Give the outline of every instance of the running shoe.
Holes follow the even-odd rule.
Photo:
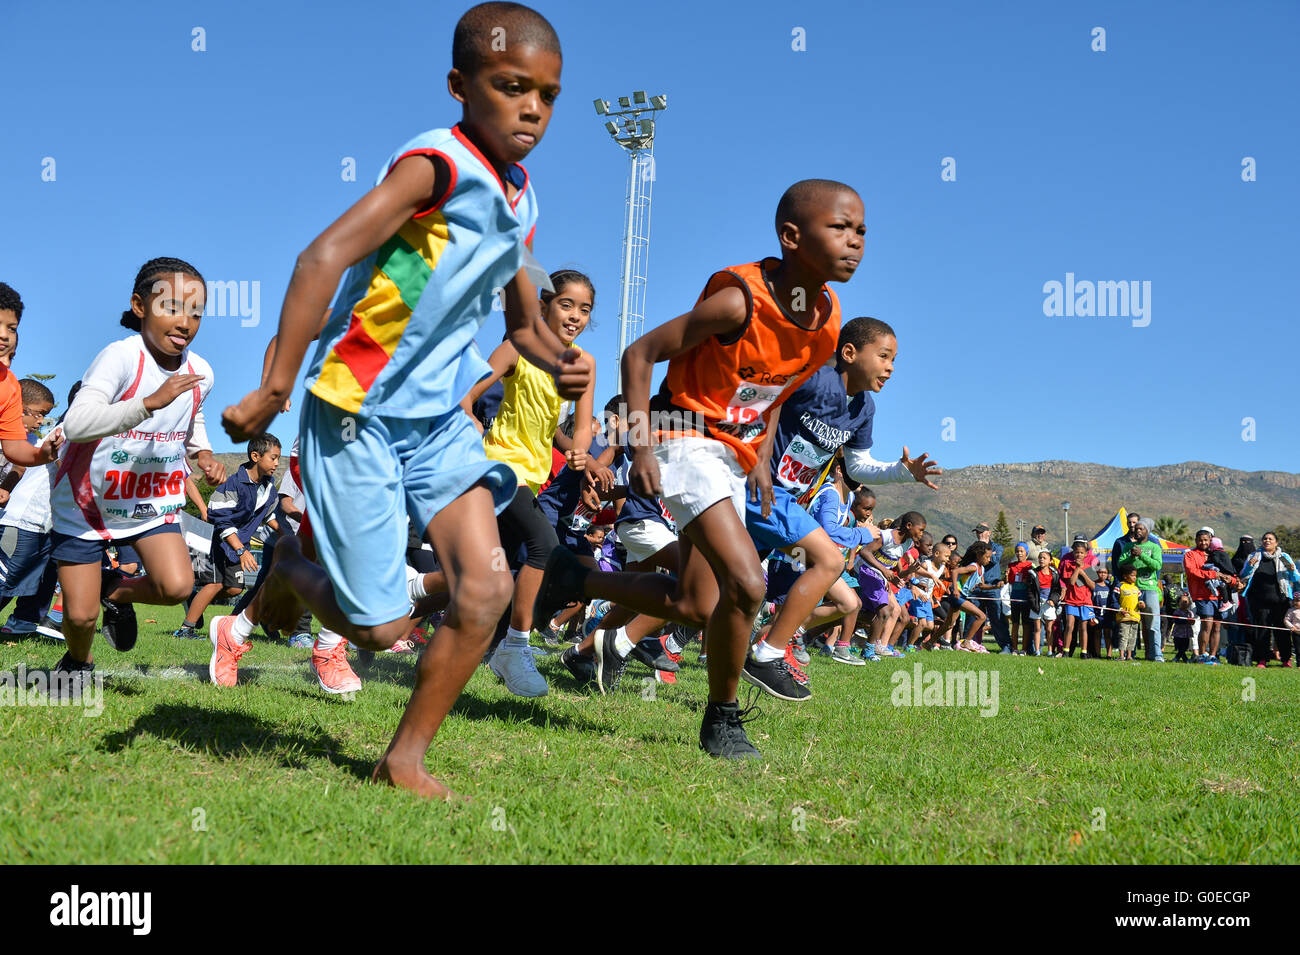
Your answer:
[[[8,636],[17,636],[29,634],[36,632],[38,624],[36,622],[20,620],[11,615],[8,621],[2,626],[0,626],[0,634]]]
[[[795,656],[791,645],[788,644],[783,657],[784,661],[791,671],[795,680],[801,684],[806,686],[809,681],[808,675],[802,664],[800,664]]]
[[[751,708],[741,711],[737,702],[725,703],[709,702],[706,707],[700,732],[700,747],[711,756],[731,759],[760,758],[760,753],[749,740],[744,729],[744,723],[750,721],[745,718]]]
[[[492,655],[489,662],[489,667],[496,676],[504,682],[508,690],[515,695],[527,698],[535,698],[548,695],[548,687],[545,680],[536,669],[535,658],[529,646],[513,647],[503,640]]]
[[[838,645],[830,654],[832,661],[853,666],[866,666],[866,661],[853,655],[847,645]]]
[[[602,695],[617,689],[627,662],[616,653],[614,632],[606,630],[596,631],[594,638],[594,654],[596,669],[596,684]]]
[[[634,645],[630,656],[656,671],[675,672],[679,671],[679,665],[671,657],[664,646],[662,636],[647,636]]]
[[[414,640],[408,639],[400,639],[384,652],[394,654],[406,654],[415,653],[417,649]]]
[[[805,666],[809,664],[811,658],[804,644],[802,637],[796,636],[792,640],[789,646],[793,648],[792,651],[794,658],[800,665]]]
[[[80,699],[87,683],[93,681],[94,667],[93,663],[74,660],[66,651],[49,675],[49,683],[48,696],[53,699],[64,700],[74,702]]]
[[[288,641],[288,646],[297,649],[309,649],[314,647],[314,638],[311,633],[303,631],[292,635]]]
[[[213,652],[210,659],[209,668],[210,679],[213,685],[231,687],[237,684],[239,659],[251,648],[248,641],[238,645],[233,639],[233,624],[236,617],[227,615],[214,618],[209,627],[209,638],[213,646]]]
[[[360,690],[363,684],[347,661],[347,641],[340,640],[332,649],[324,650],[314,647],[311,659],[311,665],[317,676],[321,688],[327,693],[346,697]]]
[[[552,625],[549,625],[539,632],[542,640],[547,646],[554,647],[559,647],[562,641],[560,632]]]
[[[107,598],[107,594],[112,592],[126,576],[117,570],[105,568],[102,574],[101,582],[101,605],[103,609],[100,631],[108,645],[119,652],[129,651],[135,646],[138,634],[135,610],[131,604],[114,602]]]
[[[198,639],[203,639],[202,634],[198,632],[196,628],[183,623],[182,626],[172,632],[172,636],[176,638],[191,640]]]
[[[779,699],[792,702],[800,702],[811,697],[811,691],[796,678],[789,664],[783,659],[764,663],[755,660],[751,654],[746,660],[741,675],[744,680]]]
[[[596,666],[594,658],[580,654],[575,646],[570,646],[561,654],[561,662],[577,681],[580,686],[586,686],[596,682]]]

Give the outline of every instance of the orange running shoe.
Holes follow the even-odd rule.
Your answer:
[[[246,641],[242,644],[235,643],[232,634],[234,616],[221,616],[213,619],[209,626],[209,636],[214,648],[209,665],[210,679],[213,685],[233,687],[237,684],[238,674],[238,661],[250,649],[250,644]]]
[[[361,689],[361,681],[347,661],[347,641],[340,640],[336,646],[329,650],[322,650],[318,646],[313,648],[311,662],[313,668],[317,675],[321,688],[328,694],[352,694]]]

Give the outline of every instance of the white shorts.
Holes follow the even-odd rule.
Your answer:
[[[718,440],[689,436],[666,439],[654,448],[654,453],[660,469],[663,500],[681,530],[707,509],[720,501],[730,499],[742,526],[745,522],[747,478],[729,447]]]
[[[630,563],[637,563],[648,559],[677,540],[676,536],[663,522],[646,519],[626,522],[616,525],[617,538],[623,545]]]

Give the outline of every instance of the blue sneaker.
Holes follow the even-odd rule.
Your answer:
[[[999,654],[1013,654],[1014,652],[1010,646],[1004,646],[999,650]]]
[[[875,649],[870,643],[860,649],[854,647],[852,652],[858,652],[862,658],[867,661],[878,661],[880,658]]]
[[[208,639],[208,635],[199,633],[196,628],[184,624],[172,633],[173,637],[192,640],[203,639]]]
[[[292,648],[301,649],[311,649],[314,645],[314,639],[311,633],[307,632],[300,632],[292,635],[288,641],[288,646]]]

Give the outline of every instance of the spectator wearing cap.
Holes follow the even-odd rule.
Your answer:
[[[1046,529],[1041,525],[1035,525],[1031,531],[1030,540],[1026,542],[1027,556],[1034,566],[1038,567],[1038,554],[1045,550],[1051,553],[1051,546],[1046,537]]]
[[[972,529],[976,536],[976,540],[989,545],[992,550],[992,559],[984,571],[979,606],[987,614],[989,630],[993,633],[1002,653],[1014,653],[1011,643],[1009,627],[998,595],[1003,581],[1002,559],[1003,549],[1001,545],[991,540],[991,532],[989,523],[981,521]],[[968,635],[974,624],[973,619],[968,630]]]
[[[1144,608],[1141,613],[1141,631],[1147,660],[1163,662],[1160,604],[1161,598],[1160,572],[1163,564],[1163,553],[1160,544],[1149,536],[1153,522],[1139,517],[1131,526],[1130,534],[1119,540],[1112,552],[1112,568],[1117,577],[1125,566],[1134,566],[1137,571],[1137,583]]]

